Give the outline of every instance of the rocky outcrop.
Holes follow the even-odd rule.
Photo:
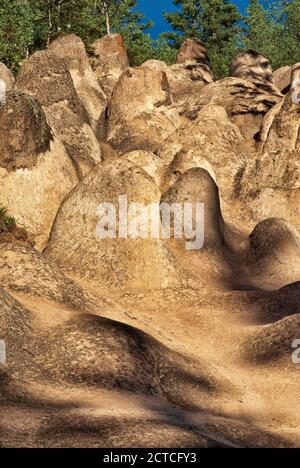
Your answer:
[[[0,206],[6,207],[11,216],[15,218],[18,224],[25,227],[33,236],[37,248],[43,249],[46,244],[56,215],[61,202],[78,181],[74,167],[63,145],[57,135],[52,134],[40,104],[32,97],[19,92],[9,92],[5,106],[0,106],[0,180],[1,184],[0,197]]]
[[[163,62],[149,61],[137,68],[129,68],[123,42],[119,35],[110,35],[96,42],[89,62],[82,40],[72,35],[54,41],[46,51],[37,52],[26,60],[17,79],[18,90],[8,90],[3,80],[0,84],[0,447],[194,447],[300,447],[299,376],[297,364],[300,357],[299,339],[300,261],[299,183],[300,65],[292,66],[290,89],[285,97],[277,90],[267,58],[252,51],[239,55],[232,66],[232,77],[215,82],[203,43],[194,39],[186,40],[178,55],[178,63],[170,67]]]
[[[35,301],[51,301],[61,307],[67,307],[82,311],[87,310],[95,314],[104,313],[113,308],[117,308],[117,305],[110,299],[102,295],[95,296],[77,283],[66,276],[56,263],[46,258],[34,248],[29,242],[25,243],[18,242],[5,238],[0,244],[0,285],[13,295],[23,295],[23,297],[31,298]]]
[[[36,52],[25,61],[17,78],[16,87],[35,97],[42,105],[50,125],[57,133],[63,142],[71,159],[76,167],[78,176],[81,177],[94,167],[101,159],[101,152],[98,138],[103,130],[106,105],[106,99],[92,72],[84,46],[81,40],[75,36],[67,36],[53,42],[47,50]]]
[[[270,218],[260,222],[251,233],[250,238],[250,247],[248,252],[246,264],[251,271],[251,275],[254,283],[259,286],[264,281],[264,286],[272,289],[277,288],[281,288],[287,284],[291,284],[298,280],[300,273],[300,236],[295,228],[283,219],[277,218]]]
[[[109,34],[93,43],[91,47],[92,51],[92,54],[90,58],[90,62],[95,75],[98,81],[99,85],[106,95],[108,99],[110,99],[117,81],[121,75],[129,66],[129,62],[126,50],[122,36],[119,34]]]
[[[148,60],[141,66],[156,70],[160,70],[166,73],[169,82],[171,95],[174,101],[179,101],[190,95],[196,94],[206,85],[215,81],[215,77],[208,64],[204,63],[188,63],[176,64],[169,67],[163,62],[155,60]]]
[[[289,92],[292,86],[292,83],[300,79],[300,64],[298,63],[292,66],[286,66],[282,67],[274,72],[274,80],[279,90],[285,95]]]
[[[52,139],[51,130],[46,120],[45,115],[39,103],[31,97],[23,93],[17,92],[8,92],[5,106],[0,106],[0,165],[8,171],[15,171],[20,168],[31,168],[37,164],[39,154],[45,152],[50,149],[50,143]]]
[[[182,204],[187,201],[193,204],[202,203],[204,207],[204,245],[200,248],[209,249],[215,249],[224,243],[224,223],[221,211],[220,204],[219,194],[217,186],[212,178],[206,170],[202,168],[193,168],[184,173],[163,195],[162,201],[169,204],[178,203]]]
[[[190,169],[195,168],[201,168],[206,169],[219,186],[221,191],[222,199],[229,203],[234,189],[236,175],[248,158],[248,153],[242,136],[238,128],[230,121],[224,108],[216,105],[206,105],[201,110],[195,120],[184,125],[170,136],[163,144],[158,153],[164,164],[164,172],[161,184],[164,191],[168,188],[183,174]]]
[[[143,169],[150,177],[152,177],[158,187],[160,188],[165,168],[165,164],[163,160],[160,156],[153,153],[141,150],[136,150],[138,151],[134,151],[123,154],[120,159],[128,161]]]
[[[166,73],[148,68],[128,68],[122,75],[118,81],[111,100],[109,109],[107,142],[116,149],[125,152],[136,150],[156,151],[162,142],[164,140],[181,125],[182,121],[175,109],[169,108],[172,103],[172,98]]]
[[[290,88],[291,80],[291,75],[292,67],[290,66],[284,66],[274,72],[274,81],[277,87],[282,94],[287,94]]]
[[[236,58],[231,65],[230,70],[230,75],[234,77],[244,79],[252,82],[258,85],[259,83],[264,84],[269,87],[269,92],[273,90],[276,94],[278,91],[274,86],[274,80],[272,68],[267,58],[262,54],[253,50],[248,50],[248,51],[240,53]]]
[[[176,107],[180,114],[188,119],[193,120],[197,117],[199,111],[204,105],[211,104],[218,105],[224,107],[231,121],[238,126],[247,145],[250,150],[255,151],[256,143],[262,124],[263,119],[265,115],[273,106],[282,101],[282,96],[278,91],[275,95],[271,89],[265,89],[264,86],[258,86],[249,81],[238,78],[226,78],[206,86],[198,96],[190,97]]]
[[[137,239],[130,229],[131,224],[125,223],[125,230],[123,234],[115,224],[114,215],[116,210],[116,221],[123,222],[119,217],[118,212],[120,204],[119,197],[126,194],[128,206],[133,203],[143,203],[147,206],[160,201],[160,193],[153,179],[143,170],[130,161],[122,159],[114,163],[104,163],[100,166],[81,182],[64,202],[57,218],[52,232],[51,241],[46,251],[48,257],[61,263],[73,273],[108,286],[134,288],[139,289],[147,284],[149,289],[164,288],[184,282],[186,278],[180,276],[180,269],[161,239],[151,238],[150,224],[146,224],[146,233],[138,227],[141,237]],[[101,203],[113,203],[112,220],[109,224],[110,234],[106,234],[104,239],[97,232],[97,227],[105,212],[101,215],[99,209]],[[139,226],[139,214],[134,215],[129,212],[128,219]]]
[[[300,185],[299,168],[299,104],[294,104],[292,98],[293,90],[291,90],[282,105],[271,111],[271,115],[265,123],[261,153],[254,162],[246,166],[240,181],[240,194],[243,200],[247,199],[247,211],[251,217],[257,220],[268,217],[284,217],[299,228],[300,213],[299,208]]]
[[[13,88],[15,81],[14,77],[12,73],[6,66],[6,65],[1,62],[0,63],[0,80],[3,80],[6,86],[7,91],[11,90]]]
[[[183,43],[181,47],[177,56],[177,63],[179,64],[194,63],[198,63],[209,64],[208,54],[205,46],[199,39],[195,38],[187,38]]]

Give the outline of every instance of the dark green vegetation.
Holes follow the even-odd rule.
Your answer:
[[[8,215],[7,211],[4,207],[0,208],[0,232],[5,230],[8,228],[6,227],[15,226],[16,224],[16,222],[14,218]]]
[[[124,37],[131,65],[138,65],[151,58],[163,60],[169,64],[173,63],[177,50],[185,38],[193,36],[200,38],[207,45],[213,69],[219,78],[226,75],[231,61],[238,51],[247,48],[252,48],[266,55],[274,68],[295,63],[300,61],[299,39],[300,35],[300,0],[250,0],[246,16],[242,18],[235,5],[228,0],[173,0],[178,11],[164,14],[173,31],[164,34],[157,40],[153,40],[147,32],[152,26],[136,8],[138,0],[0,0],[0,60],[16,73],[21,61],[29,54],[36,50],[45,48],[50,41],[61,35],[72,33],[79,35],[88,46],[109,31],[121,33]]]

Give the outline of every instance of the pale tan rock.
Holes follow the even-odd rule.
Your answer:
[[[127,195],[128,204],[135,203],[151,204],[160,202],[160,192],[154,181],[144,170],[127,160],[119,160],[113,163],[103,163],[79,184],[65,201],[61,208],[52,231],[51,240],[46,252],[48,257],[62,263],[64,267],[71,271],[76,275],[110,286],[118,287],[158,289],[170,287],[181,284],[187,280],[175,260],[162,240],[158,239],[110,238],[102,239],[98,237],[96,229],[101,217],[97,212],[100,203],[112,203],[116,208],[118,215],[120,195]]]
[[[264,117],[261,128],[259,136],[258,147],[258,152],[262,153],[266,140],[268,139],[270,130],[274,120],[277,115],[280,111],[283,105],[284,101],[282,101],[275,105],[268,111]]]
[[[98,84],[91,68],[84,44],[80,38],[74,35],[70,35],[59,38],[50,44],[49,48],[55,55],[63,60],[65,67],[70,73],[76,92],[88,115],[90,125],[95,132],[99,131],[99,125],[103,125],[105,117],[106,101],[106,97],[102,89]]]
[[[238,128],[230,121],[224,108],[216,105],[206,105],[201,110],[195,120],[184,125],[169,137],[163,144],[158,153],[160,157],[164,162],[165,168],[162,184],[163,190],[167,189],[184,173],[190,169],[195,168],[202,168],[207,170],[220,188],[222,199],[228,202],[231,198],[234,189],[235,179],[237,173],[249,157],[243,138]]]
[[[258,86],[251,82],[243,79],[230,77],[205,86],[198,96],[193,96],[175,106],[180,114],[188,119],[193,120],[197,117],[199,111],[204,105],[211,104],[218,105],[224,107],[231,121],[238,126],[247,145],[250,150],[255,151],[256,141],[261,128],[264,115],[275,105],[282,101],[283,97],[278,91],[275,95],[272,89],[266,89],[262,86]]]
[[[52,135],[41,106],[31,97],[19,92],[9,92],[6,104],[0,108],[0,197],[0,206],[6,207],[11,216],[15,217],[18,224],[26,228],[32,235],[38,249],[42,250],[46,245],[58,209],[63,199],[78,181],[75,169],[62,143],[56,135]]]
[[[300,64],[298,63],[291,66],[286,66],[282,67],[274,72],[274,77],[275,83],[279,90],[285,95],[289,92],[291,88],[292,82],[299,79],[300,77],[299,68],[300,70]]]
[[[195,38],[190,38],[185,40],[181,47],[177,56],[177,64],[188,63],[204,63],[208,64],[209,61],[208,58],[207,50],[205,46],[199,39]]]
[[[167,72],[169,69],[168,65],[164,62],[159,60],[151,59],[150,59],[146,61],[140,66],[143,68],[148,68],[159,71],[163,71]]]
[[[299,131],[300,122],[299,115],[299,104],[292,103],[292,89],[285,99],[281,107],[272,112],[267,122],[262,145],[261,153],[255,161],[246,166],[240,181],[240,193],[247,207],[246,211],[251,218],[257,220],[272,217],[284,218],[299,229],[300,212],[299,203],[300,198]]]
[[[110,99],[117,81],[121,75],[129,66],[129,62],[126,50],[122,36],[119,34],[109,34],[91,44],[92,54],[90,60],[92,68],[100,86],[106,95],[108,99]]]
[[[290,350],[291,344],[297,340],[300,335],[300,314],[295,314],[295,315],[287,317],[275,323],[266,325],[263,327],[257,327],[258,329],[252,334],[251,339],[245,342],[244,350],[244,354],[247,360],[254,364],[264,364],[273,363],[283,358],[287,360],[291,360],[291,354]]]
[[[174,101],[179,101],[189,95],[197,93],[206,85],[215,81],[214,75],[208,64],[204,63],[188,63],[176,64],[169,67],[163,62],[155,60],[148,60],[141,66],[148,68],[165,72],[169,81],[170,89]]]
[[[256,226],[250,236],[250,248],[248,254],[247,265],[251,270],[251,274],[257,285],[263,280],[266,286],[269,280],[271,284],[271,288],[280,288],[286,285],[298,281],[300,273],[300,237],[298,231],[284,219],[278,218],[270,218],[262,221]]]
[[[15,81],[15,79],[12,73],[6,66],[4,63],[0,62],[0,80],[2,80],[5,82],[7,91],[11,90],[13,88]]]
[[[286,94],[289,90],[291,81],[291,73],[292,67],[290,66],[284,66],[274,71],[274,81],[277,87],[280,91],[282,94]]]
[[[292,86],[294,82],[300,80],[300,63],[297,63],[291,67],[291,86]]]
[[[160,187],[162,180],[162,176],[163,178],[165,164],[161,157],[153,153],[141,150],[128,153],[125,153],[121,158],[122,160],[126,160],[132,163],[141,168],[151,177],[152,177],[158,187]]]
[[[58,134],[65,145],[69,155],[77,169],[78,176],[81,177],[91,170],[95,165],[101,161],[101,151],[98,138],[103,130],[103,126],[106,103],[105,97],[96,80],[91,69],[82,41],[75,36],[67,36],[57,40],[45,51],[36,52],[25,61],[17,78],[16,87],[37,98],[42,105],[51,126]]]
[[[91,293],[74,281],[66,276],[56,263],[48,259],[30,245],[22,245],[10,242],[0,243],[0,285],[12,294],[19,294],[23,295],[29,299],[47,301],[51,301],[62,306],[72,308],[76,310],[82,310],[87,309],[91,312],[98,314],[112,308],[118,308],[114,302],[103,295],[95,295]]]
[[[182,120],[179,115],[176,109],[169,108],[172,101],[169,85],[166,74],[163,72],[146,68],[128,68],[122,75],[118,81],[109,108],[108,131],[107,142],[116,149],[125,152],[137,150],[155,151],[166,138],[182,124]]]
[[[189,202],[194,204],[201,203],[204,205],[204,242],[203,249],[214,249],[224,244],[224,223],[221,211],[218,187],[213,179],[208,172],[203,168],[193,168],[185,172],[162,196],[162,201],[168,204]]]

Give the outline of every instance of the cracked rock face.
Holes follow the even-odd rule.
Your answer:
[[[16,87],[37,99],[42,105],[50,125],[62,140],[80,178],[84,176],[90,170],[101,160],[101,151],[98,137],[104,130],[104,123],[106,104],[106,97],[99,86],[90,66],[84,46],[81,40],[75,36],[71,35],[54,41],[47,50],[37,52],[28,58],[24,63],[17,78]]]
[[[0,180],[1,184],[0,197],[0,205],[6,208],[22,227],[26,228],[32,235],[37,248],[43,249],[47,243],[54,219],[62,200],[78,181],[74,167],[60,139],[52,133],[43,110],[38,101],[32,97],[16,91],[10,91],[7,96],[7,100],[5,105],[0,106]]]

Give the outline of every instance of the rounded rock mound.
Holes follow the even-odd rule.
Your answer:
[[[162,197],[162,202],[170,204],[176,203],[181,204],[188,203],[193,204],[193,209],[195,209],[197,203],[202,204],[204,212],[204,224],[203,228],[204,238],[204,249],[213,249],[220,245],[224,244],[224,222],[221,211],[218,187],[209,173],[204,168],[193,168],[184,173],[169,189]]]
[[[143,224],[140,217],[144,215],[143,207],[149,212],[150,205],[160,203],[160,192],[152,178],[144,170],[128,160],[123,158],[115,162],[109,162],[98,165],[97,170],[89,174],[70,194],[61,207],[53,229],[50,243],[45,254],[56,260],[66,268],[83,277],[108,286],[136,288],[158,289],[178,285],[185,281],[184,275],[165,245],[161,238],[151,238],[150,223]],[[110,233],[99,235],[99,222],[104,219],[99,213],[103,213],[103,207],[107,208],[110,215],[108,222]],[[141,212],[133,207],[134,203],[142,205]],[[123,205],[122,215],[119,213]]]
[[[298,280],[300,275],[300,238],[298,233],[285,219],[274,218],[263,220],[258,224],[250,235],[250,248],[247,257],[247,265],[251,268],[252,276],[260,286],[270,287],[271,289],[280,288],[289,283],[292,283]]]

